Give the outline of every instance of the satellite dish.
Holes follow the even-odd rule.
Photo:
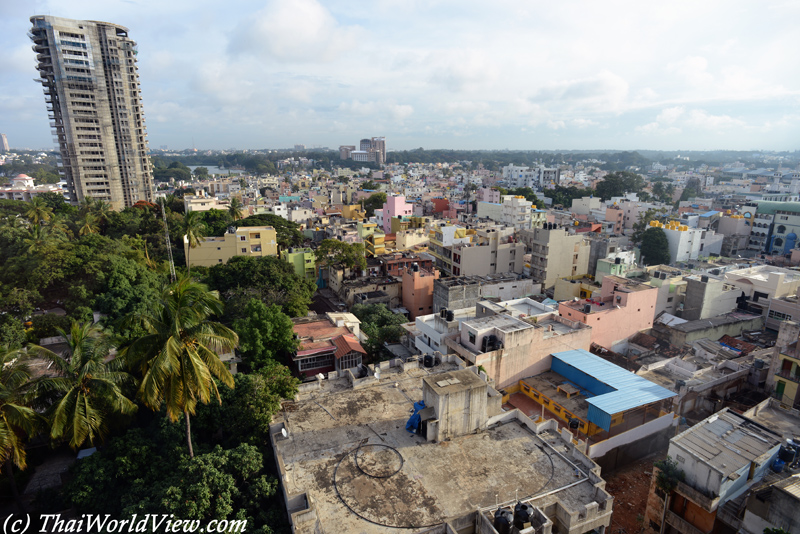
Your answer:
[[[288,437],[288,433],[286,429],[284,428],[282,428],[281,431],[283,437],[286,438]]]
[[[321,381],[325,379],[324,374],[320,373],[319,372],[316,376],[319,381]]]
[[[376,367],[374,374],[376,379],[380,379],[380,369],[377,369]]]

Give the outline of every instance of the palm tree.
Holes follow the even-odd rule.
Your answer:
[[[31,346],[37,356],[50,361],[57,376],[43,378],[36,382],[35,389],[39,397],[56,396],[55,402],[48,412],[51,417],[51,438],[55,440],[67,439],[74,450],[86,443],[93,446],[104,440],[108,432],[106,421],[109,415],[117,413],[127,415],[134,413],[138,407],[123,394],[121,386],[134,383],[133,378],[127,373],[119,370],[123,360],[113,360],[106,362],[112,345],[110,339],[100,327],[89,322],[83,323],[73,322],[69,331],[57,330],[67,341],[67,348],[61,356],[41,347]]]
[[[25,215],[34,225],[39,225],[51,219],[53,215],[53,209],[46,204],[40,197],[33,197],[26,208]]]
[[[93,233],[99,233],[99,228],[97,224],[98,220],[97,216],[91,213],[86,213],[83,218],[83,223],[79,230],[79,234],[81,236]]]
[[[243,207],[242,202],[237,198],[235,197],[231,199],[228,211],[233,220],[236,221],[242,218]]]
[[[38,252],[48,244],[54,237],[49,226],[43,226],[36,224],[29,227],[27,236],[23,240],[23,244],[28,247],[26,252],[31,253]]]
[[[147,334],[133,341],[122,353],[132,368],[138,370],[142,377],[138,394],[144,404],[155,411],[165,402],[168,419],[175,422],[184,414],[189,455],[193,457],[190,420],[198,403],[207,404],[214,397],[220,402],[219,393],[213,377],[232,388],[234,384],[233,377],[217,355],[221,352],[230,352],[239,343],[237,334],[220,323],[208,319],[215,315],[221,315],[223,307],[217,291],[208,291],[207,286],[193,281],[189,276],[182,276],[164,289],[159,302],[151,312],[131,317],[127,320],[142,327]]]
[[[188,247],[186,255],[187,269],[190,273],[190,259],[189,254],[190,250],[199,246],[205,239],[206,224],[201,220],[200,212],[190,211],[184,217],[184,226],[185,238],[188,243]]]
[[[26,468],[26,453],[24,445],[24,437],[34,435],[40,419],[36,412],[25,403],[25,395],[30,379],[30,375],[25,352],[20,349],[12,349],[7,346],[0,346],[0,462],[4,467],[9,478],[15,502],[22,513],[26,513],[25,507],[19,495],[13,473],[13,465],[22,470]]]

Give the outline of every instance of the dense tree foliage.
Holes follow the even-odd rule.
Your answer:
[[[361,322],[361,329],[369,338],[364,347],[368,354],[374,359],[380,359],[383,353],[383,346],[384,342],[393,343],[399,341],[404,332],[401,325],[407,322],[405,316],[393,313],[383,304],[374,304],[366,305],[358,304],[352,307],[351,311]]]
[[[548,190],[547,194],[552,200],[552,206],[561,206],[568,209],[572,204],[572,200],[594,195],[594,191],[591,189],[583,189],[572,186],[569,187],[557,186],[552,190]]]
[[[304,238],[299,225],[275,214],[257,214],[236,221],[236,226],[241,227],[264,226],[272,226],[276,231],[278,245],[283,248],[293,247],[297,247],[302,245]]]
[[[627,193],[637,193],[641,192],[644,186],[644,179],[639,175],[635,173],[623,171],[608,174],[596,185],[595,192],[603,201],[609,200],[613,197],[618,197],[623,196]]]
[[[647,265],[670,264],[669,242],[663,229],[656,227],[649,227],[642,235],[640,248],[642,261]]]
[[[373,217],[375,209],[381,209],[386,201],[387,201],[387,197],[386,193],[377,192],[379,193],[373,193],[372,195],[362,202],[362,205],[365,210],[368,217]]]
[[[258,370],[274,362],[284,361],[285,356],[297,349],[299,343],[295,337],[291,319],[281,311],[280,305],[274,304],[268,306],[258,299],[251,299],[245,309],[245,316],[234,323],[234,330],[238,333],[240,342],[239,349],[243,357],[243,361],[251,370]]]
[[[342,241],[331,239],[324,239],[315,252],[317,265],[324,266],[336,265],[359,271],[366,269],[365,248],[363,243],[347,243]]]
[[[213,400],[220,401],[220,396],[214,377],[229,387],[233,387],[233,379],[228,369],[219,359],[220,354],[231,353],[238,343],[238,337],[234,331],[211,319],[222,314],[222,304],[217,292],[208,290],[206,286],[193,281],[185,275],[163,289],[160,298],[150,310],[132,317],[132,322],[146,332],[122,350],[121,355],[142,377],[137,396],[151,409],[158,410],[164,403],[167,415],[174,423],[182,413],[186,426],[186,433],[189,455],[193,456],[190,423],[190,416],[195,414],[198,404],[207,404]]]
[[[110,422],[114,414],[129,415],[136,411],[137,405],[127,398],[123,388],[134,383],[132,376],[122,370],[121,361],[109,360],[113,341],[97,324],[75,322],[68,330],[59,330],[59,334],[66,340],[67,349],[61,355],[37,346],[33,346],[36,356],[49,362],[55,376],[44,377],[34,382],[40,399],[50,398],[49,417],[51,421],[51,438],[56,441],[65,440],[75,450],[85,445],[90,447],[101,444],[107,436],[110,429]]]
[[[642,237],[644,233],[649,227],[650,222],[654,220],[659,220],[664,218],[666,214],[666,209],[660,209],[650,208],[640,215],[639,220],[633,224],[633,232],[631,235],[631,240],[634,244],[638,244],[642,242]]]
[[[279,531],[274,528],[287,522],[276,498],[277,480],[266,472],[263,452],[258,447],[245,443],[226,449],[205,443],[199,444],[200,454],[191,459],[180,446],[180,430],[160,417],[156,417],[148,427],[129,430],[123,437],[112,440],[107,447],[74,465],[72,478],[65,488],[66,501],[80,513],[109,514],[111,518],[130,517],[134,514],[173,514],[177,518],[203,521],[230,519],[247,520],[247,531],[265,534]]]
[[[267,305],[278,304],[286,315],[293,317],[306,315],[316,288],[315,284],[295,274],[293,266],[287,262],[276,257],[255,257],[235,256],[226,263],[213,266],[208,270],[206,282],[210,287],[219,291],[225,302],[225,321],[230,322],[243,317],[246,306],[254,297]]]

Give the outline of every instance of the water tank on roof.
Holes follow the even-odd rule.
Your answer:
[[[518,502],[515,506],[514,511],[514,525],[518,530],[522,530],[530,526],[531,520],[533,516],[533,508],[530,504]]]
[[[704,283],[708,283],[709,279],[708,276],[704,275],[702,275],[701,278],[701,282]]]
[[[584,304],[583,308],[583,312],[588,314],[589,313],[591,312],[591,304]]]
[[[791,465],[794,461],[797,455],[797,450],[794,446],[786,444],[788,445],[782,445],[779,451],[778,458],[783,461],[788,465]]]
[[[440,310],[440,316],[441,318],[445,318],[446,317],[447,309],[446,307],[441,307]]]
[[[423,359],[423,365],[428,368],[433,367],[434,359],[432,355],[428,354],[426,354]]]
[[[765,364],[764,360],[759,359],[755,359],[753,365],[755,369],[763,369],[765,365]]]
[[[449,323],[450,322],[454,321],[454,312],[450,310],[448,310],[446,314],[446,319]]]
[[[616,256],[614,263],[617,265],[621,264],[621,258],[617,257]]]
[[[667,273],[665,272],[661,272],[660,280],[665,280],[667,277]]]
[[[513,513],[508,508],[500,508],[495,512],[494,519],[494,527],[498,534],[510,534],[513,520]]]
[[[784,469],[786,464],[787,463],[779,458],[773,462],[773,463],[771,467],[773,471],[777,473],[781,473]]]

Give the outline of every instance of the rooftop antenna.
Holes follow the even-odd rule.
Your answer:
[[[176,278],[176,273],[173,258],[170,239],[169,233],[169,229],[166,216],[166,199],[162,197],[161,201],[162,211],[162,218],[164,222],[165,230],[165,238],[169,261],[170,269],[170,276],[171,282],[175,282]]]

